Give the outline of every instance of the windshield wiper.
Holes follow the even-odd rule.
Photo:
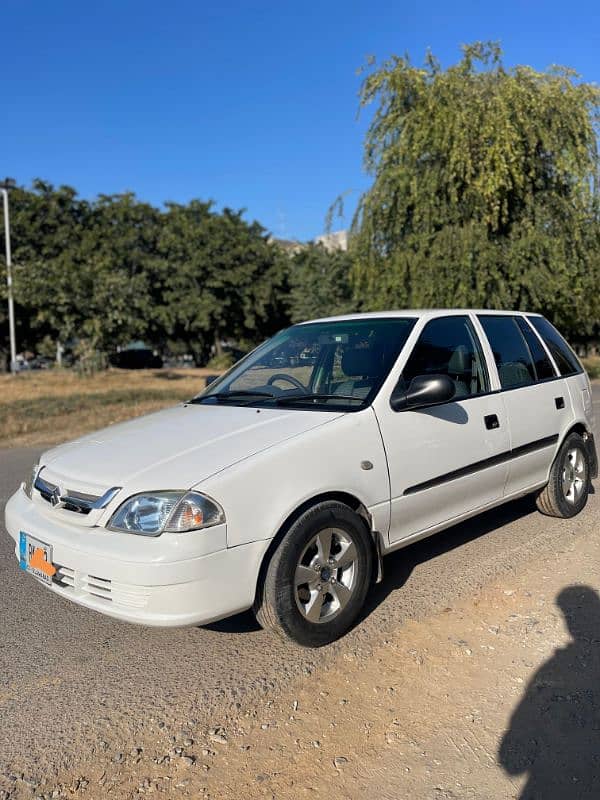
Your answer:
[[[249,389],[247,390],[237,390],[225,392],[219,392],[194,398],[188,402],[193,403],[201,403],[209,399],[214,399],[218,401],[226,400],[230,398],[245,397],[258,397],[273,398],[273,395],[267,392],[259,391]]]
[[[313,393],[306,393],[304,394],[284,395],[274,397],[275,403],[279,405],[285,404],[289,402],[308,401],[331,400],[354,401],[363,402],[364,398],[357,397],[352,395]]]
[[[321,393],[308,393],[288,395],[273,395],[267,392],[249,389],[247,390],[237,390],[226,392],[221,392],[202,396],[194,398],[188,402],[194,404],[198,404],[208,400],[213,399],[219,402],[242,397],[249,397],[248,404],[254,402],[253,398],[262,398],[272,401],[278,405],[284,405],[290,403],[333,400],[363,402],[364,398],[360,398],[352,395],[331,394]]]

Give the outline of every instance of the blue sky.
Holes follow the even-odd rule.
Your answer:
[[[3,0],[0,20],[2,69],[0,79],[0,173],[27,184],[34,176],[75,186],[84,197],[130,190],[151,203],[213,198],[217,205],[244,209],[279,237],[309,239],[322,232],[327,207],[341,191],[353,190],[348,207],[368,184],[361,162],[366,119],[356,120],[359,79],[355,73],[369,53],[381,58],[406,51],[419,63],[429,46],[445,65],[457,59],[459,44],[480,39],[501,39],[508,64],[527,63],[539,69],[556,62],[575,67],[587,80],[600,82],[600,7],[597,2],[479,2],[438,0],[402,2],[230,0],[169,0],[104,0],[96,3],[66,0]]]

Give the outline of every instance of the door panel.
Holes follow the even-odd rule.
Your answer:
[[[572,418],[571,400],[565,380],[559,379],[503,393],[504,401],[510,423],[511,446],[514,456],[511,460],[506,492],[510,494],[545,481],[556,450],[557,443],[569,425]]]
[[[490,503],[502,496],[509,464],[501,458],[509,449],[508,423],[500,395],[488,395],[421,410],[397,412],[381,410],[378,415],[388,459],[391,491],[391,514],[390,543]],[[497,416],[498,427],[486,428],[485,417]]]
[[[506,490],[508,495],[543,482],[546,478],[559,439],[572,418],[571,399],[564,379],[558,377],[539,340],[522,317],[502,316],[491,314],[478,314],[478,320],[484,331],[494,357],[502,390],[502,396],[509,423],[512,454]]]

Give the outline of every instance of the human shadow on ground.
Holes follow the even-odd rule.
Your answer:
[[[519,800],[576,800],[600,797],[600,598],[595,589],[581,585],[564,588],[556,598],[556,603],[564,617],[572,639],[565,647],[557,649],[551,658],[539,668],[532,678],[521,701],[514,712],[500,746],[498,757],[501,765],[510,776],[526,775],[526,782]]]

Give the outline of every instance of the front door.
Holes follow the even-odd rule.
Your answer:
[[[453,400],[445,404],[417,410],[392,411],[387,398],[382,398],[376,409],[388,458],[391,494],[390,544],[428,529],[492,502],[502,496],[508,468],[505,456],[510,447],[507,419],[501,395],[491,394],[488,373],[479,340],[469,317],[456,315],[433,319],[425,325],[405,365],[400,379],[406,387],[416,375],[446,374],[454,381],[456,393]]]

